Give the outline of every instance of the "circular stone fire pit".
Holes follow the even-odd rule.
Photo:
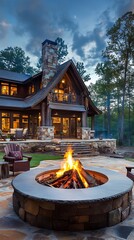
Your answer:
[[[42,172],[54,170],[55,171],[56,169],[52,168],[40,168],[29,171],[19,175],[13,180],[12,185],[14,189],[13,200],[13,206],[15,211],[19,217],[23,220],[28,222],[32,225],[49,229],[59,230],[63,230],[76,231],[94,229],[111,226],[116,224],[122,221],[129,215],[131,207],[132,192],[133,182],[125,176],[121,174],[107,169],[96,167],[90,167],[90,170],[85,167],[86,170],[90,171],[94,174],[108,180],[104,184],[94,187],[90,188],[78,189],[63,189],[50,187],[39,184],[35,179],[37,175]]]

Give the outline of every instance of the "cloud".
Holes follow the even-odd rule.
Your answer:
[[[106,34],[107,30],[111,28],[117,19],[127,12],[127,11],[134,10],[134,0],[127,0],[123,1],[119,0],[113,0],[113,5],[101,13],[97,20],[97,23],[92,31],[88,31],[84,34],[82,34],[78,31],[74,33],[73,38],[72,51],[76,51],[74,52],[81,57],[81,61],[83,61],[87,67],[92,66],[94,66],[98,61],[99,63],[102,59],[102,50],[104,50],[106,46],[106,43],[107,39]],[[91,46],[88,49],[87,46]],[[113,13],[113,9],[115,10]],[[94,45],[91,44],[94,43]]]
[[[108,16],[108,14],[106,15],[105,13],[105,19],[101,17],[100,21],[99,22],[92,31],[87,32],[85,35],[83,35],[78,32],[75,33],[73,38],[73,42],[72,49],[74,51],[79,55],[81,56],[82,61],[88,61],[89,64],[93,64],[92,62],[97,59],[101,57],[101,53],[103,49],[104,49],[106,45],[105,36],[105,28],[111,24],[111,22],[110,21],[108,25],[108,19],[107,21],[106,16]]]
[[[43,42],[46,38],[54,41],[58,36],[62,37],[66,31],[74,32],[77,27],[77,24],[75,23],[75,19],[71,18],[67,12],[64,15],[62,11],[58,12],[54,11],[54,6],[49,6],[49,1],[38,0],[25,0],[21,1],[16,1],[15,10],[16,23],[14,27],[14,31],[16,35],[23,36],[27,35],[28,39],[28,43],[26,45],[26,50],[31,53],[37,56],[41,55],[40,54],[41,46],[41,42]]]
[[[116,12],[117,17],[121,17],[123,15],[127,12],[132,11],[134,12],[134,0],[126,0],[124,1],[116,0],[114,6],[114,8]]]
[[[5,38],[11,25],[5,21],[3,20],[1,21],[0,22],[0,38],[3,39]]]

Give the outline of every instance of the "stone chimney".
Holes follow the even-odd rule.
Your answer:
[[[42,79],[42,86],[45,87],[46,87],[48,83],[53,77],[55,75],[58,61],[57,56],[57,43],[49,40],[45,40],[42,44],[42,72],[43,70]]]

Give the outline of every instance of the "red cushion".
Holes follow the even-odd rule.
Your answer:
[[[9,156],[15,157],[17,160],[22,160],[23,156],[22,158],[22,154],[21,151],[11,151],[10,153],[9,151]]]

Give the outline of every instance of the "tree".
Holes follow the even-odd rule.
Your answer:
[[[109,38],[108,44],[105,51],[103,53],[103,57],[108,59],[115,67],[114,71],[116,78],[116,86],[118,87],[117,91],[120,96],[119,102],[120,100],[120,117],[119,122],[120,120],[119,139],[120,143],[123,144],[124,138],[124,123],[125,109],[126,93],[127,85],[129,84],[128,81],[130,73],[129,71],[130,67],[134,61],[134,14],[131,12],[127,12],[127,13],[117,20],[116,22],[110,30],[108,30],[107,35]]]
[[[57,50],[58,62],[59,64],[63,62],[64,61],[66,56],[67,56],[68,53],[67,46],[64,41],[63,39],[58,37],[55,41],[57,44]],[[41,56],[38,61],[37,65],[38,71],[41,71],[42,67],[42,56]]]
[[[113,73],[114,73],[111,63],[108,61],[103,62],[105,63],[98,63],[96,67],[95,72],[101,77],[97,82],[96,86],[99,86],[96,89],[97,93],[98,91],[100,95],[101,93],[101,98],[104,98],[104,111],[106,115],[105,117],[104,115],[105,121],[105,127],[107,130],[108,137],[110,135],[111,131],[111,113],[110,109],[111,105],[111,101],[113,101],[112,97],[112,93],[115,86],[114,85],[113,79],[114,79]]]
[[[24,73],[29,74],[31,75],[35,73],[35,69],[34,68],[30,66],[30,58],[27,56],[25,56],[25,53],[21,48],[17,47],[9,47],[5,49],[0,51],[0,69],[3,69],[12,71],[20,73]]]
[[[86,82],[90,80],[91,78],[90,79],[90,74],[86,74],[86,70],[84,66],[84,63],[82,62],[77,62],[76,65],[76,67],[78,71],[84,82]]]
[[[57,53],[58,57],[58,62],[60,63],[64,61],[66,56],[68,55],[68,53],[67,46],[62,38],[58,37],[55,41],[57,43],[58,49]]]

